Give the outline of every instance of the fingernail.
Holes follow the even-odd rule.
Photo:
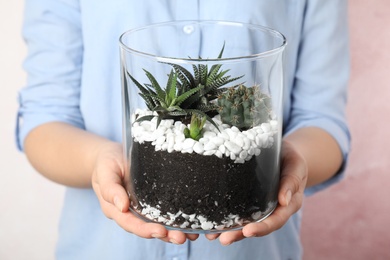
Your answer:
[[[157,239],[163,238],[166,236],[164,235],[156,233],[153,233],[151,236],[154,238],[159,238]]]
[[[292,194],[291,190],[288,190],[286,193],[286,202],[287,206],[288,206],[291,200],[292,196]]]
[[[175,239],[171,238],[170,240],[169,238],[169,242],[174,244],[178,244],[178,243]]]
[[[123,204],[120,200],[119,197],[115,197],[114,200],[114,204],[118,209],[119,211],[123,212]]]

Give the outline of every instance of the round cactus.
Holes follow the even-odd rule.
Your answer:
[[[238,88],[230,88],[223,92],[218,98],[218,111],[221,117],[222,122],[236,127],[242,130],[245,130],[260,124],[269,120],[271,112],[271,98],[267,95],[261,92],[257,86],[249,87],[249,88],[241,84]]]

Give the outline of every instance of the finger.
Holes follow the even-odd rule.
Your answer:
[[[245,237],[259,237],[267,235],[281,228],[288,220],[291,216],[299,210],[302,204],[303,196],[301,193],[297,193],[292,199],[289,206],[283,206],[279,205],[271,215],[261,222],[251,223],[245,226],[242,231]]]
[[[169,230],[168,233],[167,237],[169,242],[175,244],[183,244],[186,240],[186,234],[180,231],[174,230]]]
[[[114,205],[110,204],[106,207],[111,207],[110,211],[111,209],[112,215],[112,219],[121,227],[128,232],[132,233],[138,236],[145,238],[160,238],[158,239],[164,238],[168,236],[168,232],[165,227],[160,224],[147,222],[139,218],[129,211],[124,213],[120,212],[116,209]]]
[[[186,234],[187,239],[192,240],[190,241],[195,241],[197,238],[198,240],[199,234]]]
[[[231,231],[225,232],[221,234],[220,233],[219,239],[220,243],[225,246],[227,246],[233,243],[234,242],[238,241],[244,238],[245,238],[242,232],[242,230],[239,230],[235,231]]]
[[[188,234],[186,234],[180,231],[173,230],[169,230],[167,233],[166,237],[160,238],[162,241],[171,243],[176,244],[182,244],[186,241],[187,237]],[[193,236],[192,238],[194,238]]]
[[[205,234],[205,237],[209,240],[211,241],[217,239],[220,235],[220,233],[212,233],[208,234]]]
[[[117,209],[121,212],[127,212],[130,204],[128,196],[126,191],[121,184],[122,180],[118,175],[114,174],[103,174],[99,176],[99,181],[98,185],[101,195],[102,199],[111,204],[115,205]]]

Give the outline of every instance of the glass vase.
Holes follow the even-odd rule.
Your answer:
[[[248,223],[261,221],[271,214],[278,203],[277,198],[280,174],[280,156],[282,129],[283,62],[282,58],[286,43],[285,37],[277,31],[257,25],[220,21],[178,21],[152,25],[127,31],[120,38],[123,108],[123,133],[124,159],[126,164],[125,185],[131,203],[130,210],[145,221],[160,223],[170,229],[182,230],[187,233],[210,233],[239,229]]]

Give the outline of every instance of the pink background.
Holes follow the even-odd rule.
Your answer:
[[[306,199],[304,210],[302,237],[305,253],[304,260],[363,259],[390,259],[390,148],[390,0],[350,0],[350,26],[352,65],[352,75],[349,90],[348,120],[351,128],[352,140],[352,149],[346,177],[344,181],[325,191]]]

